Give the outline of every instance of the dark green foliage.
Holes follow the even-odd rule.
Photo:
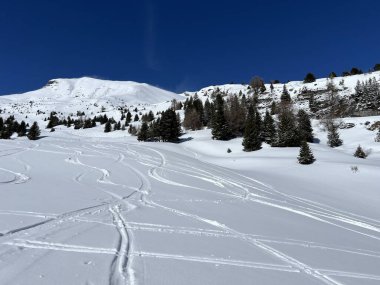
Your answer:
[[[276,145],[282,147],[292,147],[299,146],[300,141],[295,117],[291,109],[285,108],[283,108],[280,113],[279,116],[278,138],[278,142],[276,142]]]
[[[59,119],[56,115],[56,112],[51,112],[49,118],[49,123],[48,123],[46,128],[52,128],[60,124],[61,123]]]
[[[26,134],[26,125],[24,121],[23,120],[20,124],[17,132],[19,137],[25,136]]]
[[[300,109],[298,112],[297,116],[298,124],[298,129],[299,139],[300,141],[313,142],[313,130],[311,124],[310,119],[308,115],[304,110]]]
[[[351,74],[351,73],[347,71],[343,71],[342,74],[343,77],[350,76]]]
[[[204,126],[209,126],[211,121],[211,119],[213,115],[213,105],[209,102],[208,98],[207,98],[204,105],[204,112],[203,116],[204,122]]]
[[[160,136],[162,141],[167,142],[177,142],[179,139],[180,134],[181,136],[181,127],[179,119],[176,114],[174,110],[170,109],[168,109],[162,113],[160,121]]]
[[[338,125],[337,125],[332,121],[331,121],[327,123],[328,136],[328,145],[333,148],[336,147],[340,146],[344,143],[343,142],[340,138],[338,130]]]
[[[215,107],[214,115],[212,121],[212,138],[218,140],[228,140],[232,138],[232,134],[224,113],[224,101],[220,93],[219,92],[216,96],[215,101],[214,103]]]
[[[261,149],[261,146],[262,142],[260,136],[260,130],[261,120],[259,112],[255,110],[251,105],[248,110],[247,120],[246,122],[243,139],[242,145],[244,146],[243,150],[248,152],[257,150]]]
[[[139,121],[139,117],[137,113],[134,118],[135,123],[137,121]]]
[[[108,122],[105,124],[104,132],[106,133],[111,132],[112,128],[111,122],[110,121],[106,121]]]
[[[291,102],[291,98],[286,86],[285,84],[283,87],[283,90],[280,98],[281,102],[281,103],[285,103],[286,104]]]
[[[361,147],[360,145],[359,145],[356,150],[354,154],[354,156],[360,158],[364,159],[368,156],[367,155]]]
[[[129,124],[131,122],[132,118],[132,114],[128,111],[126,117],[126,123]]]
[[[262,131],[262,135],[263,139],[266,143],[271,144],[275,141],[276,135],[276,129],[274,120],[267,110],[265,114]]]
[[[151,111],[148,112],[150,113],[142,115],[141,120],[144,122],[149,122],[153,121],[155,117],[154,116],[153,112]]]
[[[277,114],[277,105],[275,101],[272,101],[270,109],[271,110],[270,114],[273,115]]]
[[[310,83],[315,82],[316,79],[313,73],[307,73],[307,75],[305,77],[303,82],[306,83]]]
[[[356,75],[364,73],[363,72],[363,71],[356,67],[353,67],[351,70],[350,74],[352,75]]]
[[[89,118],[85,120],[83,124],[83,129],[90,128],[92,128],[92,123],[91,118],[90,120]]]
[[[246,110],[247,110],[245,101],[241,100],[240,100],[238,96],[234,95],[229,98],[226,103],[225,110],[225,116],[232,135],[233,137],[242,136],[244,132],[246,120]]]
[[[300,147],[300,152],[298,158],[298,162],[301,164],[312,164],[315,160],[315,159],[311,150],[309,146],[306,141],[302,141]]]
[[[375,64],[374,69],[373,67],[374,71],[380,71],[380,63],[376,63],[378,64]]]
[[[128,132],[130,134],[133,136],[135,136],[137,134],[137,130],[135,126],[131,125],[129,125]]]
[[[34,122],[31,127],[27,135],[27,136],[29,140],[35,140],[39,138],[40,134],[40,130],[38,125],[37,122]]]
[[[273,93],[274,89],[273,83],[271,81],[270,86],[271,93]]]
[[[331,79],[336,78],[334,77],[338,77],[337,76],[335,72],[331,72],[328,77]]]
[[[137,140],[140,141],[147,141],[149,136],[148,135],[148,129],[149,131],[148,124],[145,122],[143,122],[141,127],[138,133]]]
[[[227,153],[231,153],[232,152],[230,148],[228,148],[227,151]]]

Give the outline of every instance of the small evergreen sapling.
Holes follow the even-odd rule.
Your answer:
[[[298,158],[298,162],[301,164],[312,164],[315,160],[315,159],[311,150],[307,142],[306,141],[302,141],[301,143],[300,152]]]
[[[360,158],[364,159],[368,156],[367,155],[364,151],[360,145],[359,145],[356,150],[354,154],[354,156]]]

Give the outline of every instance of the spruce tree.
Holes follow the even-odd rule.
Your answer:
[[[277,109],[276,102],[274,101],[272,101],[270,109],[271,110],[270,114],[273,115],[275,115],[277,113]]]
[[[131,122],[132,118],[132,114],[128,111],[126,117],[126,123],[129,124]]]
[[[289,93],[285,84],[283,86],[283,90],[280,98],[281,102],[281,103],[285,103],[286,104],[291,102],[291,98]]]
[[[258,117],[259,115],[257,111],[251,106],[250,105],[248,112],[244,133],[242,145],[244,146],[243,150],[248,152],[257,150],[261,149],[261,145],[262,143],[260,137],[260,125],[258,121]]]
[[[328,133],[328,145],[333,148],[336,147],[340,146],[344,143],[343,142],[340,138],[338,130],[338,126],[332,121],[330,123],[329,121],[327,125]]]
[[[280,113],[279,116],[278,139],[278,143],[277,141],[278,146],[283,147],[292,147],[299,146],[300,142],[299,137],[295,116],[293,114],[292,110],[287,108],[283,108]]]
[[[34,122],[31,127],[27,135],[28,139],[31,140],[37,140],[39,138],[40,134],[40,130],[38,125],[37,122]]]
[[[231,139],[232,136],[230,128],[225,117],[224,108],[224,101],[220,93],[219,92],[216,96],[214,105],[215,105],[214,115],[212,121],[212,138],[218,140],[227,140]]]
[[[274,120],[268,111],[267,109],[264,118],[262,134],[263,139],[266,143],[271,144],[274,142],[276,135],[276,129]]]
[[[173,109],[169,109],[161,113],[161,118],[159,122],[159,128],[156,130],[159,130],[159,136],[163,142],[177,142],[179,139],[180,134],[181,136],[181,125],[178,117]]]
[[[308,115],[304,110],[300,109],[298,112],[297,116],[298,122],[298,132],[300,141],[314,142],[313,141],[313,130],[311,124],[310,119]]]
[[[111,122],[110,121],[106,121],[108,122],[105,124],[104,132],[106,133],[111,132],[112,128]]]
[[[359,145],[356,150],[354,154],[354,156],[360,158],[364,159],[368,156],[367,155],[361,147],[360,145]]]
[[[146,141],[148,138],[148,134],[149,128],[147,123],[145,122],[143,122],[138,134],[137,139],[139,141]]]
[[[311,150],[307,142],[306,141],[302,141],[300,146],[300,150],[298,158],[298,162],[301,164],[312,164],[315,160],[315,159]]]
[[[135,123],[137,121],[139,121],[139,117],[137,113],[134,118]]]
[[[316,78],[315,78],[314,74],[310,73],[308,73],[305,77],[303,82],[306,83],[310,83],[315,82]]]
[[[18,131],[18,136],[20,136],[21,137],[26,135],[26,125],[24,121],[23,120],[20,124],[17,133]]]

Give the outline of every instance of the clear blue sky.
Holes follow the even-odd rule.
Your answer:
[[[367,70],[380,61],[380,36],[379,23],[380,1],[370,0],[302,1],[294,0],[230,1],[131,0],[86,1],[82,0],[2,0],[0,4],[0,94],[10,94],[39,88],[52,78],[91,76],[114,80],[131,80],[148,83],[174,91],[195,90],[208,85],[235,82],[248,82],[252,76],[259,75],[267,81],[277,79],[282,81],[303,79],[304,75],[311,70],[316,76],[326,76],[331,70],[340,73],[354,66]]]

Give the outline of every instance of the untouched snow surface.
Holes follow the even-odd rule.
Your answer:
[[[84,135],[84,130],[74,131],[58,127],[55,133],[42,132],[45,137],[35,142],[22,138],[0,141],[0,284],[243,284],[361,284],[380,284],[380,190],[378,183],[380,168],[380,143],[374,143],[375,132],[368,131],[364,125],[366,120],[375,121],[379,117],[346,119],[357,124],[354,129],[340,130],[345,145],[334,150],[326,146],[325,133],[315,123],[314,130],[321,142],[310,145],[317,160],[313,165],[303,166],[297,163],[298,148],[270,148],[266,146],[260,151],[249,153],[241,152],[241,139],[224,142],[211,141],[209,131],[190,132],[184,137],[189,139],[181,144],[157,143],[138,143],[135,138],[124,136],[125,132],[117,131],[106,137],[96,136],[102,131],[94,129]],[[359,142],[371,154],[366,160],[355,158],[351,155]],[[233,151],[229,154],[225,153],[228,147]]]

